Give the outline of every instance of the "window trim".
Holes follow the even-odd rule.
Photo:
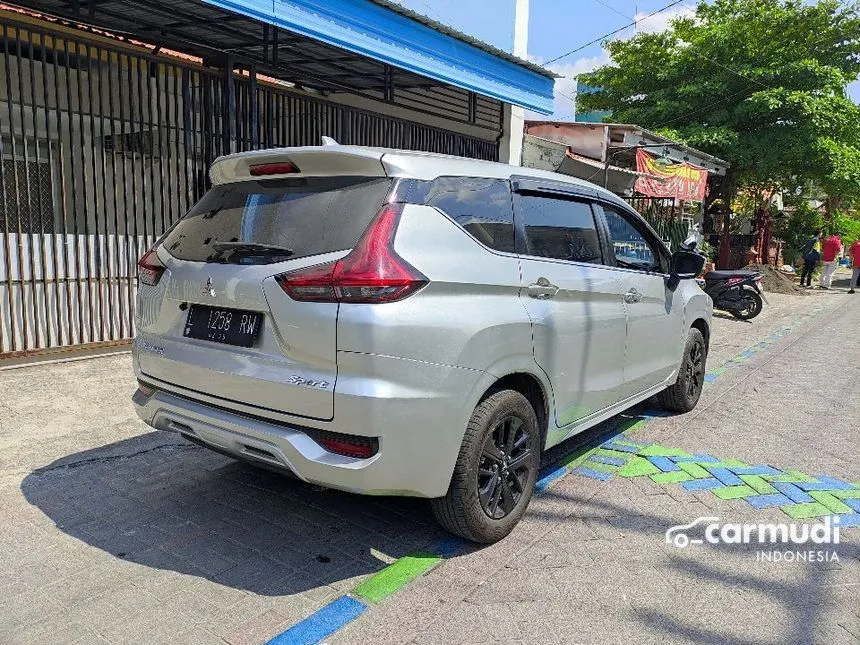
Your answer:
[[[539,185],[531,183],[527,186],[523,186],[521,182],[512,192],[513,207],[514,209],[515,247],[517,255],[523,259],[553,262],[579,266],[607,268],[606,262],[608,249],[607,242],[608,238],[601,229],[601,221],[602,211],[598,212],[594,198],[577,190],[565,191],[547,190],[543,188],[545,181]],[[599,262],[587,262],[580,260],[567,260],[562,258],[535,256],[528,252],[524,220],[521,200],[523,196],[537,196],[567,202],[576,202],[584,204],[589,207],[597,236],[601,258]],[[578,186],[571,186],[574,190]]]
[[[619,204],[603,200],[598,200],[595,205],[599,211],[599,219],[607,244],[605,256],[609,261],[607,264],[620,271],[664,277],[669,277],[670,255],[665,246],[647,222],[639,213],[625,205],[623,207]],[[663,267],[665,271],[656,271],[618,266],[612,244],[611,233],[605,213],[605,208],[611,208],[617,212],[638,232],[642,235],[646,242],[654,245]]]

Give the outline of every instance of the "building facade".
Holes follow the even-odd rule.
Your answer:
[[[550,110],[553,75],[384,2],[280,2],[281,13],[261,14],[256,2],[158,2],[117,0],[90,3],[26,2],[24,7],[0,7],[0,359],[53,349],[121,343],[133,337],[136,259],[208,189],[208,167],[218,155],[258,148],[319,144],[323,135],[343,143],[423,150],[496,161],[511,105]],[[340,18],[314,25],[307,14],[321,7]],[[428,55],[427,45],[445,54]]]

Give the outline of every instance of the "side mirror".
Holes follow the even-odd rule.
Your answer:
[[[694,252],[685,250],[678,250],[671,256],[670,269],[669,288],[674,289],[682,279],[691,279],[696,277],[703,269],[706,259],[704,256]]]

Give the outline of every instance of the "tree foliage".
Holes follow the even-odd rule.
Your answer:
[[[860,201],[860,108],[847,97],[844,87],[860,75],[860,11],[857,4],[825,0],[812,4],[797,0],[720,0],[699,4],[693,16],[674,20],[668,32],[639,34],[630,40],[606,43],[613,62],[579,78],[581,82],[602,90],[578,97],[581,110],[611,110],[613,121],[640,124],[724,159],[732,165],[727,184],[762,190],[799,186],[812,181],[843,203]]]

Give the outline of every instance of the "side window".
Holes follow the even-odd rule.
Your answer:
[[[652,241],[648,240],[629,220],[630,216],[610,207],[604,206],[603,209],[609,230],[610,240],[614,253],[617,265],[621,267],[649,271],[663,272],[662,257]]]
[[[509,182],[497,179],[461,177],[440,177],[432,182],[424,203],[437,208],[453,219],[471,235],[486,246],[499,251],[514,252],[514,227]]]
[[[584,202],[528,193],[520,195],[519,203],[525,234],[527,255],[590,263],[601,263],[601,249],[591,206]]]

